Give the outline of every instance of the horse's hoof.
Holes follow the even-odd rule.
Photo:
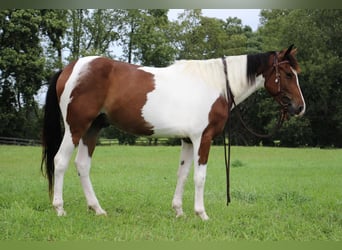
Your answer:
[[[196,212],[196,214],[203,220],[201,221],[205,221],[209,220],[209,218],[207,214],[205,213],[207,212]]]
[[[66,216],[67,215],[66,211],[62,208],[63,209],[56,209],[57,215],[59,217]]]

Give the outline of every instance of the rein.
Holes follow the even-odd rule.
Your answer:
[[[285,120],[287,116],[287,105],[281,102],[281,109],[277,124],[275,126],[270,133],[266,134],[261,134],[256,132],[247,126],[243,119],[242,120],[241,112],[239,108],[236,104],[230,86],[228,76],[227,68],[227,64],[224,55],[222,58],[224,69],[226,84],[227,97],[228,105],[228,136],[226,137],[225,129],[223,132],[224,146],[224,151],[226,171],[226,179],[227,201],[227,207],[231,201],[230,192],[230,163],[231,141],[231,127],[230,116],[232,108],[229,108],[230,105],[234,105],[237,111],[237,114],[243,126],[247,131],[256,136],[260,138],[269,138],[273,136],[280,128]],[[276,72],[276,76],[275,83],[278,84],[278,91],[277,95],[281,94],[280,81],[280,75],[278,66],[284,63],[288,63],[288,61],[283,61],[279,63],[277,54],[276,53],[273,66]]]

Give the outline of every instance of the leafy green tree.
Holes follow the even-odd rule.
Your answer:
[[[179,52],[178,58],[183,59],[207,59],[221,57],[224,55],[231,55],[244,54],[253,51],[258,51],[260,46],[259,41],[261,39],[254,38],[252,30],[249,26],[244,26],[239,18],[227,18],[225,21],[220,19],[205,17],[202,14],[201,10],[187,10],[179,15],[178,25],[176,34],[178,42],[175,43]]]
[[[142,22],[133,35],[134,39],[134,45],[136,49],[134,53],[135,57],[142,65],[159,67],[168,65],[174,61],[175,53],[175,49],[172,45],[170,38],[170,28],[168,18],[167,16],[168,10],[158,9],[154,9],[152,10],[146,10],[141,13]]]
[[[63,66],[63,50],[64,46],[63,40],[65,36],[68,25],[66,18],[67,18],[67,10],[58,10],[44,9],[40,11],[42,20],[41,27],[44,36],[45,34],[48,45],[44,46],[46,50],[45,54],[47,67],[51,68],[51,70],[57,69],[61,69]],[[40,39],[44,41],[44,37],[42,35]]]
[[[145,10],[137,9],[129,9],[124,11],[118,31],[119,35],[120,35],[119,44],[122,48],[123,52],[123,56],[121,59],[131,63],[135,63],[150,66],[165,66],[171,63],[174,59],[174,48],[170,40],[170,24],[167,15],[168,10],[158,9]]]
[[[42,48],[40,44],[40,30],[42,19],[39,10],[18,10],[13,9],[9,10],[0,10],[0,82],[1,86],[0,91],[0,107],[1,119],[0,134],[3,136],[17,136],[26,137],[33,136],[27,128],[34,125],[34,117],[37,117],[37,106],[34,97],[45,78],[44,65],[45,62]],[[37,137],[38,131],[36,131],[35,137]]]
[[[106,10],[102,9],[91,10],[85,9],[76,9],[67,11],[67,19],[69,26],[67,32],[67,40],[66,47],[70,52],[70,56],[68,57],[68,61],[75,60],[82,56],[93,55],[105,55],[114,58],[115,56],[112,50],[116,41],[120,38],[117,30],[123,16],[123,11],[111,9]]]
[[[90,17],[86,19],[83,25],[84,27],[85,40],[84,54],[91,55],[105,55],[111,57],[116,56],[111,53],[111,47],[113,47],[115,42],[119,37],[115,27],[117,26],[120,21],[121,14],[122,14],[120,10],[108,9],[96,9],[91,13]]]
[[[133,53],[135,49],[135,35],[136,31],[139,27],[141,24],[143,20],[142,15],[142,10],[134,9],[130,9],[126,10],[123,10],[123,17],[121,18],[121,22],[120,26],[118,30],[119,35],[119,39],[118,43],[120,47],[121,47],[123,52],[123,56],[120,59],[129,63],[137,63],[138,61],[139,60],[133,58]]]
[[[197,30],[200,25],[201,18],[202,14],[201,10],[186,10],[178,16],[178,20],[173,27],[174,29],[175,43],[174,43],[178,53],[177,59],[203,59],[203,53],[202,55],[203,49],[201,42],[203,38]]]

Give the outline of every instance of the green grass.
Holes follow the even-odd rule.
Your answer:
[[[65,178],[64,189],[64,198],[67,217],[57,217],[50,203],[47,192],[47,183],[40,173],[40,164],[41,148],[34,147],[0,146],[0,240],[51,241],[89,240],[106,241],[166,240],[167,241],[219,241],[223,240],[236,241],[244,240],[263,241],[293,240],[302,241],[324,240],[337,241],[342,240],[342,150],[298,149],[255,147],[233,147],[231,176],[232,202],[227,208],[226,204],[224,155],[222,147],[212,147],[208,166],[205,198],[206,210],[211,220],[204,222],[193,214],[193,188],[192,173],[186,185],[183,204],[186,217],[176,219],[171,206],[171,202],[176,182],[176,176],[180,147],[152,147],[124,146],[98,147],[95,152],[91,176],[95,190],[102,206],[108,213],[108,217],[98,217],[86,209],[86,202],[73,163],[69,167]]]

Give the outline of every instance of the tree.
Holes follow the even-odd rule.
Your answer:
[[[111,48],[116,40],[118,40],[119,36],[115,28],[120,21],[120,18],[122,11],[118,10],[108,9],[107,10],[101,9],[96,9],[91,12],[89,18],[86,18],[84,24],[83,23],[84,29],[85,39],[83,39],[85,44],[83,53],[87,55],[105,55],[111,57],[115,57],[111,53]]]
[[[200,24],[202,14],[201,10],[186,10],[178,16],[178,19],[173,26],[174,30],[173,34],[175,37],[175,46],[178,52],[177,59],[198,59],[203,58],[203,48],[201,42],[203,38],[200,35],[198,31],[197,31]]]
[[[127,10],[123,10],[124,13],[122,18],[121,19],[121,23],[118,30],[119,36],[120,37],[118,42],[123,51],[123,57],[119,59],[129,62],[127,63],[133,63],[138,61],[136,59],[134,62],[133,56],[133,52],[135,49],[135,38],[134,40],[135,33],[139,26],[142,22],[142,15],[141,10],[135,9],[131,9]]]
[[[61,69],[63,66],[63,60],[62,51],[64,47],[63,40],[68,26],[66,18],[67,18],[67,10],[54,10],[44,9],[40,11],[42,19],[41,27],[43,35],[47,36],[47,42],[49,46],[45,46],[46,50],[46,59],[47,67],[51,68],[51,71],[55,69]],[[40,39],[44,41],[44,37]],[[57,57],[55,56],[57,53]]]
[[[110,9],[106,10],[100,9],[95,10],[80,9],[70,10],[67,13],[67,20],[69,24],[67,35],[67,42],[66,47],[70,50],[70,55],[67,60],[70,61],[77,59],[82,56],[91,55],[102,55],[114,58],[116,56],[112,53],[112,49],[115,43],[119,38],[118,32],[116,28],[121,21],[123,11]]]
[[[165,66],[170,64],[174,59],[174,48],[170,40],[170,24],[167,17],[168,10],[158,9],[147,10],[135,9],[130,9],[128,10],[124,10],[125,13],[121,19],[121,23],[118,30],[119,36],[120,34],[119,44],[122,48],[123,52],[123,56],[121,59],[131,63],[135,63],[148,66]]]
[[[203,17],[201,10],[187,10],[179,16],[177,31],[177,40],[176,45],[179,52],[178,58],[183,59],[205,59],[221,57],[224,55],[231,55],[244,54],[251,50],[254,51],[259,49],[254,47],[258,44],[257,39],[253,39],[253,34],[252,29],[248,26],[243,26],[241,20],[237,18],[229,18],[225,21],[215,18]]]
[[[170,28],[168,19],[167,14],[168,10],[158,9],[154,9],[152,10],[146,10],[141,13],[142,22],[136,30],[136,31],[133,35],[135,51],[134,53],[135,57],[142,65],[160,67],[167,66],[173,62],[175,57],[175,49],[172,45],[170,38]]]
[[[12,10],[0,10],[0,81],[1,85],[0,94],[0,107],[1,119],[0,134],[3,136],[10,136],[37,137],[39,132],[35,131],[35,135],[32,134],[33,131],[26,128],[33,126],[32,118],[38,116],[37,105],[33,97],[37,92],[46,76],[44,69],[45,62],[42,48],[40,44],[40,29],[42,20],[39,10]]]

